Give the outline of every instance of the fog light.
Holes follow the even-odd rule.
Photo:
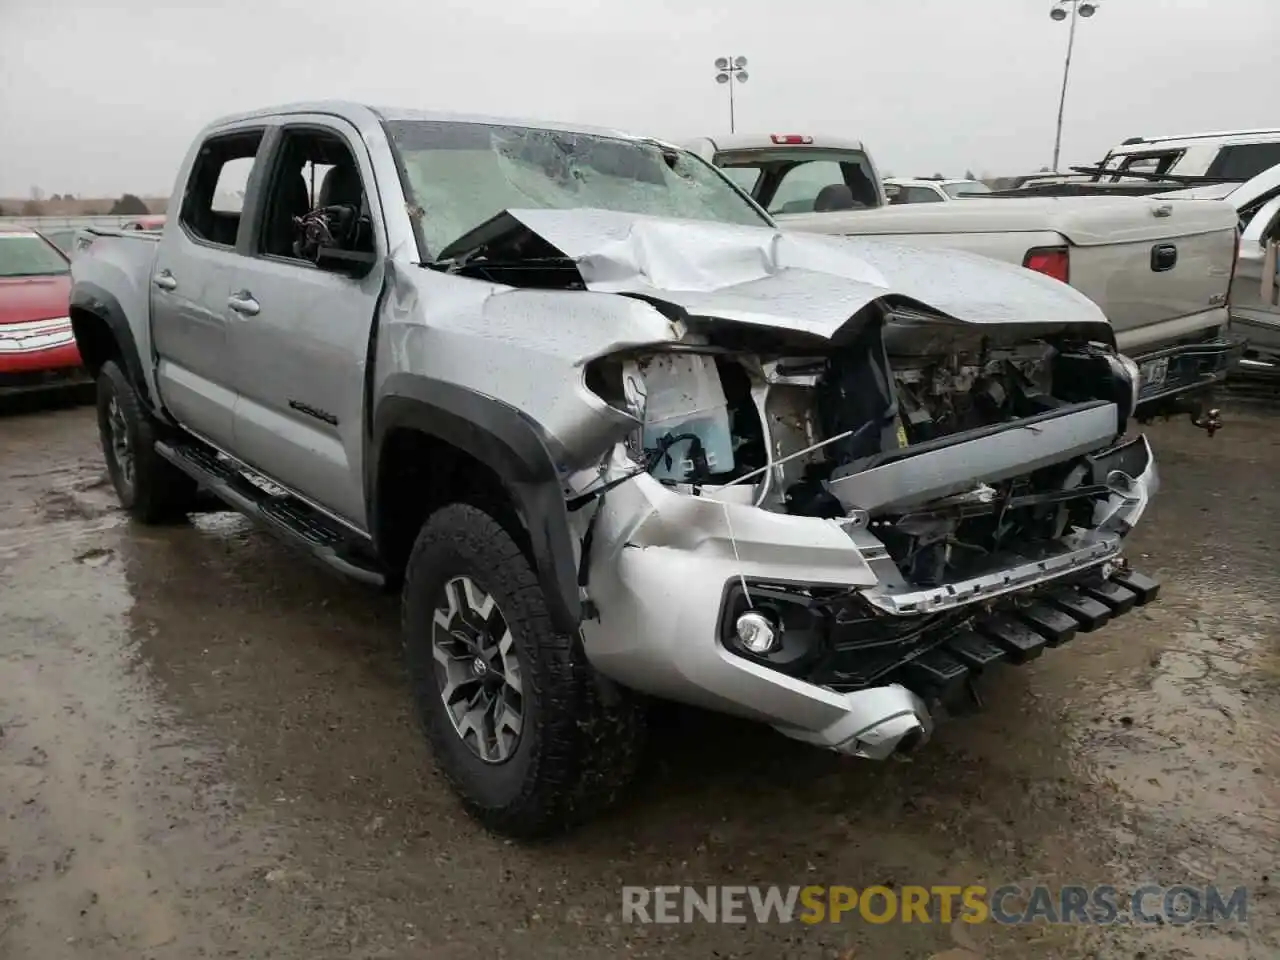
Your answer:
[[[777,649],[780,644],[781,628],[766,614],[757,610],[749,610],[739,616],[735,622],[735,627],[737,638],[744,648],[753,654],[764,655]]]

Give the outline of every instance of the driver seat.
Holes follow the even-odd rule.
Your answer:
[[[372,225],[367,201],[357,167],[349,161],[339,163],[326,173],[317,198],[317,206],[321,208],[339,205],[350,207],[356,211],[357,221],[351,241],[353,250],[357,252],[373,253]]]
[[[358,171],[354,165],[347,163],[340,163],[332,168],[325,176],[318,195],[317,206],[322,207],[337,205],[347,205],[355,207],[362,215],[365,211],[364,192]]]

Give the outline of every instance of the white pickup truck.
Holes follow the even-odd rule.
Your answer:
[[[874,162],[861,142],[795,134],[704,138],[686,145],[719,167],[788,229],[821,234],[869,236],[916,246],[960,249],[1021,265],[1069,283],[1099,305],[1115,327],[1119,347],[1140,364],[1143,380],[1139,418],[1185,412],[1211,434],[1222,424],[1212,402],[1213,389],[1238,362],[1244,344],[1228,334],[1228,294],[1237,252],[1237,214],[1231,205],[1217,200],[1191,203],[1131,196],[967,198],[964,203],[887,205]]]
[[[1240,246],[1231,289],[1231,329],[1248,340],[1241,371],[1273,374],[1280,370],[1280,198],[1280,163],[1239,184],[1231,181],[1162,194],[1165,199],[1222,200],[1232,205],[1239,218]]]

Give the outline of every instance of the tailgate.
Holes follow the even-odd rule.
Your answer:
[[[1099,304],[1120,334],[1183,317],[1190,317],[1225,307],[1237,242],[1237,216],[1233,206],[1218,200],[1162,200],[1131,198],[1078,198],[1084,201],[1102,201],[1093,206],[1061,211],[1054,227],[1073,244],[1070,253],[1071,284]]]
[[[920,246],[953,247],[1021,264],[1028,248],[1070,242],[1070,284],[1101,307],[1122,339],[1147,343],[1146,337],[1124,337],[1123,333],[1224,308],[1236,246],[1237,213],[1229,203],[1215,199],[1173,200],[1157,197],[1087,196],[1081,197],[968,199],[940,204],[907,204],[864,211],[810,214],[775,218],[784,229],[844,235],[883,236]],[[1155,339],[1197,332],[1205,326],[1190,318],[1185,329],[1173,322],[1166,331],[1153,331]]]

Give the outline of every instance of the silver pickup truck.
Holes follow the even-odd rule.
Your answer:
[[[98,418],[107,468],[122,504],[142,523],[182,518],[202,487],[344,574],[400,591],[412,693],[437,762],[470,811],[495,830],[524,837],[568,827],[615,796],[635,768],[644,728],[643,696],[666,698],[763,720],[791,738],[867,758],[887,758],[926,741],[938,706],[967,695],[976,676],[1002,663],[1021,663],[1154,599],[1159,585],[1128,566],[1122,546],[1157,485],[1147,439],[1125,434],[1138,382],[1098,307],[1068,286],[1029,271],[961,253],[786,233],[710,165],[673,145],[610,131],[319,102],[230,117],[205,128],[183,162],[163,233],[88,231],[78,239],[71,312],[78,347],[98,382]]]
[[[1236,250],[1236,216],[1230,205],[1219,201],[1183,205],[1148,197],[967,197],[948,203],[892,203],[886,197],[871,156],[861,142],[828,137],[742,134],[695,140],[686,146],[720,166],[788,229],[830,235],[876,237],[924,247],[958,249],[1021,265],[1070,284],[1098,304],[1114,326],[1120,349],[1139,363],[1143,378],[1139,418],[1185,412],[1211,435],[1220,425],[1213,390],[1239,362],[1244,348],[1240,338],[1229,334],[1227,304]]]

